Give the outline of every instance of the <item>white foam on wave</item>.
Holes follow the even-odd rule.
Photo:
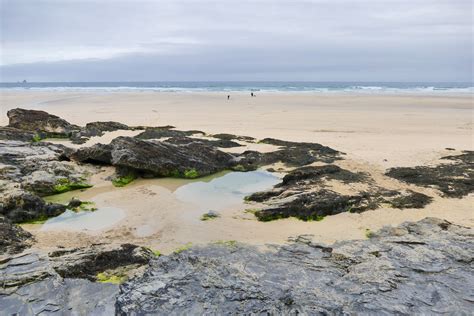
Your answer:
[[[337,93],[344,93],[349,94],[353,93],[362,94],[462,94],[474,94],[474,86],[464,87],[419,86],[403,87],[398,87],[367,85],[361,85],[334,87],[302,86],[291,85],[277,87],[267,86],[258,87],[254,86],[226,86],[194,87],[188,87],[170,86],[160,87],[132,86],[124,85],[115,87],[105,86],[30,86],[26,87],[18,86],[0,86],[0,91],[51,91],[68,92],[72,91],[87,92],[154,92],[179,93],[195,93],[218,92],[234,93],[243,92],[268,93],[322,93],[326,94]]]

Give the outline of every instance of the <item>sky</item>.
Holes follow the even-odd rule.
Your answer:
[[[473,72],[473,9],[471,0],[222,0],[212,1],[172,0],[0,0],[0,82],[27,81],[34,82],[83,81],[386,81],[417,82],[471,82]]]

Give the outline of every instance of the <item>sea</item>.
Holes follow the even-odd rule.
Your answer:
[[[474,91],[474,86],[472,82],[467,83],[451,82],[331,82],[304,82],[242,81],[235,82],[227,81],[215,82],[167,81],[159,81],[155,82],[30,82],[0,83],[0,90],[48,90],[59,91],[63,90],[98,91],[126,91],[130,90],[139,91],[174,92],[222,92],[287,93],[297,92],[318,93],[337,93],[386,94],[460,94],[472,95]]]

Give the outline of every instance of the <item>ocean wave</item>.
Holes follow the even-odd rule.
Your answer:
[[[186,83],[181,85],[161,84],[132,83],[128,84],[119,83],[115,84],[109,83],[105,84],[97,83],[69,83],[65,84],[57,83],[0,83],[0,90],[13,91],[22,91],[26,90],[37,91],[90,91],[111,92],[130,91],[179,93],[234,92],[275,93],[335,93],[380,94],[408,94],[412,93],[423,94],[474,94],[474,87],[468,84],[464,85],[410,85],[406,84],[392,85],[367,85],[359,84],[347,85],[335,83],[327,84],[292,84],[276,83],[272,84],[264,83],[256,83],[248,84],[244,83],[228,84],[224,84],[214,83],[207,85],[203,83]]]

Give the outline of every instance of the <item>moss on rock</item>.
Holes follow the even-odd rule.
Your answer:
[[[135,180],[137,178],[133,175],[131,174],[120,177],[118,177],[112,180],[112,184],[116,187],[123,187]]]

